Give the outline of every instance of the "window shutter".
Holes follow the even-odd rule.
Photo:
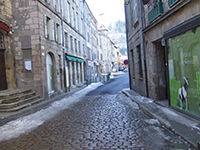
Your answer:
[[[58,43],[61,44],[62,42],[62,30],[60,26],[59,25],[58,32]]]
[[[44,15],[44,30],[45,38],[48,38],[47,23],[47,18],[45,14]]]
[[[55,41],[58,42],[58,34],[57,23],[55,23]]]
[[[55,34],[54,31],[54,21],[52,20],[50,20],[50,26],[49,39],[51,40],[55,40],[54,35]]]
[[[50,4],[51,2],[51,0],[45,0],[46,2]]]

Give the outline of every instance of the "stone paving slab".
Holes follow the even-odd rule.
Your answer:
[[[140,106],[141,109],[148,115],[159,120],[161,124],[165,125],[170,130],[177,135],[181,136],[181,137],[192,145],[197,148],[198,146],[197,144],[200,140],[200,125],[199,121],[191,119],[182,115],[174,110],[171,109],[167,107],[164,107],[155,103],[153,100],[143,97],[134,91],[132,90],[125,89],[121,91],[125,94],[125,95],[129,97]]]
[[[85,96],[80,99],[80,101],[68,108],[62,111],[54,117],[48,120],[34,130],[7,141],[0,142],[0,150],[25,150],[23,149],[42,150],[75,150],[73,149],[82,150],[97,150],[102,149],[117,150],[127,150],[131,149],[138,150],[172,150],[176,149],[191,150],[189,144],[175,135],[162,125],[159,122],[159,121],[148,116],[140,109],[138,105],[129,98],[120,92],[115,95],[105,95]]]

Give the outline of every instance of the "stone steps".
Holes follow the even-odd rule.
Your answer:
[[[8,91],[10,90],[1,91],[0,94],[0,112],[10,112],[17,111],[30,106],[38,103],[42,101],[43,99],[30,89],[18,89],[16,90]]]

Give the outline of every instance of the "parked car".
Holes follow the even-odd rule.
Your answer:
[[[114,68],[113,67],[112,72],[117,72],[117,70],[118,69]]]
[[[124,71],[126,68],[126,66],[120,66],[119,71]]]

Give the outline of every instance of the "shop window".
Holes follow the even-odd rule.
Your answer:
[[[200,43],[200,27],[197,27],[187,31],[179,35],[168,38],[167,42],[168,46],[168,58],[169,80],[169,85],[170,101],[170,105],[176,108],[191,114],[195,116],[200,117],[200,55],[199,51]]]

